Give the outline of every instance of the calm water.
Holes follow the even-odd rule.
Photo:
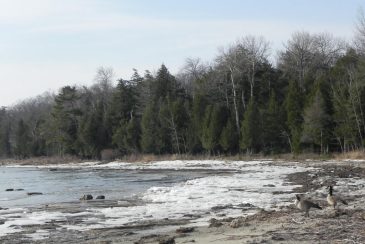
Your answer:
[[[67,202],[76,201],[84,194],[101,195],[105,195],[107,199],[116,200],[127,199],[138,195],[153,186],[168,186],[175,183],[204,176],[205,172],[191,171],[159,170],[132,170],[88,169],[59,169],[55,171],[50,171],[49,169],[27,168],[12,168],[0,167],[0,207],[28,207],[51,203]],[[42,192],[43,195],[28,196],[26,192]],[[17,189],[20,188],[25,191],[4,191],[9,188]]]

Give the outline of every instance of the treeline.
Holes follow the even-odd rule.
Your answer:
[[[270,47],[268,42],[261,37],[245,36],[221,51],[210,64],[204,64],[198,59],[188,59],[183,69],[174,77],[163,64],[154,74],[146,70],[142,76],[136,69],[130,80],[119,79],[117,85],[113,87],[113,70],[101,67],[97,73],[94,86],[88,87],[65,86],[56,94],[45,94],[36,98],[26,100],[14,106],[0,109],[0,157],[59,156],[72,155],[84,158],[100,158],[103,153],[122,155],[135,154],[215,154],[260,153],[264,154],[314,152],[324,154],[331,152],[343,152],[364,148],[365,137],[365,20],[361,15],[355,40],[351,45],[328,34],[312,34],[305,32],[294,33],[278,56],[275,66],[268,60]]]

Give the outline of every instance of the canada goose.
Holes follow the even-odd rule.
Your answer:
[[[342,202],[343,204],[348,205],[348,204],[345,200],[338,196],[333,196],[333,186],[329,186],[329,191],[327,197],[327,201],[330,206],[333,206],[334,210],[338,202]]]
[[[322,209],[319,205],[312,202],[308,200],[300,199],[302,198],[298,195],[296,195],[296,197],[295,206],[299,209],[306,212],[304,216],[309,217],[309,212],[310,208],[314,207],[312,208]]]

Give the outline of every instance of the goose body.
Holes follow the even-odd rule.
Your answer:
[[[338,202],[340,202],[346,205],[348,205],[348,204],[345,200],[338,196],[334,196],[333,193],[333,186],[329,186],[329,191],[327,197],[327,202],[332,208],[333,206],[334,210]]]
[[[306,212],[304,216],[309,217],[309,212],[310,208],[313,208],[322,209],[319,205],[308,200],[302,199],[301,198],[299,195],[296,195],[295,206],[302,211]]]

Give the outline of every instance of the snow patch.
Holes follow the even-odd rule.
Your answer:
[[[205,177],[191,180],[168,187],[152,187],[144,193],[141,197],[146,203],[145,205],[128,207],[118,207],[99,209],[89,209],[98,215],[101,214],[105,216],[105,220],[99,222],[99,224],[105,227],[110,227],[124,225],[146,220],[178,219],[183,218],[188,215],[199,215],[203,218],[194,221],[195,223],[206,224],[209,219],[219,214],[224,214],[228,217],[239,216],[243,214],[242,211],[244,204],[251,204],[258,208],[271,209],[291,204],[294,194],[290,191],[298,185],[292,185],[284,184],[284,179],[287,174],[308,170],[309,169],[297,166],[272,166],[259,164],[257,165],[245,166],[245,171],[231,175],[218,175]],[[252,214],[256,211],[249,210],[246,214]],[[86,229],[91,228],[86,226],[83,228],[79,226],[77,229]],[[276,191],[279,191],[283,194],[272,194]],[[157,167],[161,167],[160,163]],[[75,228],[67,226],[69,228]]]

